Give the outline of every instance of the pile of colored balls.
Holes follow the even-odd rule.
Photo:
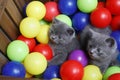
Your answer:
[[[2,75],[7,76],[17,77],[24,78],[30,78],[35,77],[44,79],[61,80],[103,80],[120,80],[120,67],[114,66],[109,67],[103,76],[99,69],[97,66],[93,65],[88,65],[88,59],[84,51],[80,50],[75,50],[72,52],[70,54],[67,61],[65,62],[60,66],[55,65],[51,66],[47,66],[47,62],[53,58],[54,57],[53,52],[51,48],[48,44],[49,40],[48,32],[52,21],[55,17],[56,18],[70,26],[74,28],[76,32],[80,32],[84,29],[86,25],[90,24],[98,28],[102,29],[107,27],[110,26],[113,32],[112,32],[111,36],[115,38],[117,42],[119,51],[120,49],[120,0],[106,0],[106,2],[102,2],[97,0],[58,0],[58,2],[53,1],[45,2],[47,3],[42,3],[42,2],[37,0],[37,1],[34,0],[24,6],[23,11],[25,17],[20,23],[19,29],[21,34],[17,39],[9,43],[7,47],[7,55],[10,60],[7,64],[5,64],[2,70]],[[119,56],[118,59],[120,59]]]

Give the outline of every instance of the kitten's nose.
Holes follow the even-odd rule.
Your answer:
[[[51,36],[51,38],[53,41],[56,37],[55,36]]]
[[[97,53],[96,50],[97,49],[92,49],[90,52],[90,54]]]
[[[88,53],[93,54],[93,52],[91,51]]]

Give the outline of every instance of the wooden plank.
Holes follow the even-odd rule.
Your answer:
[[[22,14],[23,6],[25,5],[25,1],[23,0],[14,0],[14,1],[16,5],[19,9]]]
[[[0,21],[0,23],[1,27],[12,40],[16,39],[19,34],[19,30],[9,17],[6,12],[4,12],[1,18],[3,19]]]
[[[51,1],[53,0],[39,0],[44,3]]]
[[[0,29],[0,52],[1,50],[4,54],[5,56],[6,54],[6,50],[7,46],[10,41],[3,31]]]
[[[10,15],[8,16],[12,16],[11,17],[17,26],[19,26],[19,24],[22,18],[22,16],[19,11],[14,2],[12,1],[14,0],[9,0],[7,5],[6,8],[6,9],[8,13],[6,13]]]
[[[9,60],[0,52],[0,75],[2,73],[2,69],[3,67]]]
[[[27,3],[31,1],[33,0],[31,0],[23,0]]]
[[[0,0],[0,19],[1,19],[2,14],[7,4],[7,1],[9,0]]]
[[[0,80],[43,80],[45,79],[33,78],[18,78],[5,76],[0,76]]]

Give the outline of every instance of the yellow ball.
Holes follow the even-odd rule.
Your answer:
[[[97,66],[93,65],[89,65],[85,67],[84,70],[84,75],[82,80],[102,80],[102,75],[99,68]]]
[[[25,78],[31,78],[33,75],[27,72],[26,73]]]
[[[25,78],[31,78],[33,75],[27,72],[26,71]],[[22,63],[24,66],[24,61]]]
[[[36,37],[39,33],[40,27],[41,29],[40,25],[39,20],[35,19],[37,18],[28,17],[26,18],[25,18],[21,21],[20,26],[20,31],[22,35],[28,38],[32,38]]]
[[[42,25],[40,31],[39,29],[39,33],[36,38],[38,42],[45,44],[47,44],[49,40],[48,34],[49,28],[51,26],[47,25]]]
[[[53,80],[62,80],[58,78],[52,78],[54,79],[50,79]]]
[[[39,20],[40,20],[44,17],[46,13],[46,9],[43,3],[39,1],[31,1],[26,8],[26,13],[28,17],[34,17],[38,19]]]
[[[33,75],[37,75],[42,73],[46,70],[47,64],[47,60],[46,59],[41,53],[37,52],[33,52],[31,53],[26,57],[24,61],[24,65],[26,69],[27,72]]]

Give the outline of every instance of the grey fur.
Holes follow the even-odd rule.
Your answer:
[[[101,30],[98,29],[99,30],[95,31],[96,29],[94,29],[89,26],[86,27],[88,28],[84,28],[86,29],[82,31],[84,32],[82,32],[80,37],[82,37],[82,40],[87,39],[86,42],[82,41],[81,42],[83,46],[83,44],[87,45],[83,47],[87,49],[85,49],[88,54],[88,55],[90,58],[90,64],[93,64],[99,67],[102,73],[104,73],[109,66],[112,65],[117,65],[119,64],[116,58],[117,58],[118,54],[117,46],[116,42],[113,38],[108,35],[110,34],[109,30],[105,29]],[[108,31],[105,31],[106,30]]]
[[[80,34],[79,37],[80,35],[80,43],[83,50],[87,49],[86,48],[87,43],[89,38],[91,34],[90,29],[91,29],[96,32],[101,33],[101,35],[104,34],[108,35],[111,34],[112,31],[111,31],[110,27],[107,27],[103,29],[100,29],[90,25],[87,25],[84,29]]]
[[[79,41],[78,40],[76,36],[75,32],[73,28],[68,26],[68,25],[56,19],[54,19],[50,28],[49,32],[49,36],[50,40],[49,44],[53,50],[54,51],[54,55],[53,59],[48,62],[48,65],[59,65],[63,63],[67,58],[69,53],[74,50],[76,49],[80,49]]]

